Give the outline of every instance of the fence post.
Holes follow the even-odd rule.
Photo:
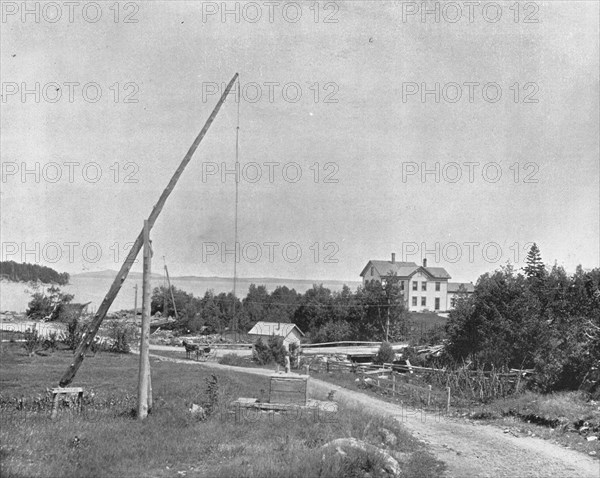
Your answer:
[[[449,414],[450,408],[451,395],[451,391],[450,387],[447,387],[447,414]]]
[[[392,369],[392,384],[393,396],[395,396],[396,392],[396,377]]]
[[[311,365],[307,364],[305,366],[306,371],[306,375],[310,375],[310,366]]]
[[[428,392],[427,405],[429,408],[431,399],[431,394],[432,386],[430,385],[428,385]]]

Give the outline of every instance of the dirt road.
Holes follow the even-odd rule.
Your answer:
[[[374,412],[394,416],[416,437],[431,447],[431,452],[447,464],[448,469],[445,476],[449,478],[473,478],[477,477],[502,478],[539,478],[543,477],[568,478],[600,478],[600,461],[574,451],[566,449],[541,439],[529,437],[516,437],[505,433],[498,427],[482,424],[474,424],[441,416],[425,415],[415,409],[398,406],[361,393],[349,390],[311,377],[309,384],[309,393],[317,393],[321,395],[331,390],[336,390],[335,398],[345,406],[367,408]],[[210,362],[200,363],[188,360],[168,359],[180,363],[193,364],[225,370],[231,370],[260,375],[269,375],[273,373],[269,370],[232,367]],[[164,358],[151,354],[155,358]]]

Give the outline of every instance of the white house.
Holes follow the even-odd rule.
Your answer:
[[[305,335],[303,333],[294,323],[270,322],[258,321],[248,333],[254,340],[261,338],[265,344],[271,336],[279,336],[283,338],[283,343],[286,348],[289,348],[289,344],[292,343],[300,344],[301,337]]]
[[[387,276],[394,275],[398,278],[401,290],[404,295],[405,304],[408,310],[418,312],[427,310],[432,311],[445,311],[451,309],[451,301],[449,297],[449,289],[453,290],[452,299],[456,296],[460,283],[449,283],[448,281],[451,277],[443,267],[427,267],[427,259],[423,259],[423,265],[419,266],[413,262],[396,262],[394,253],[391,254],[391,261],[370,260],[360,274],[364,284],[374,281],[384,283]]]

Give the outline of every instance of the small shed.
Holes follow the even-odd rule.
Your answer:
[[[270,322],[258,321],[247,334],[254,340],[261,338],[265,342],[272,336],[278,336],[283,338],[283,343],[286,348],[289,348],[289,344],[293,343],[300,344],[301,337],[305,335],[303,333],[294,323]]]

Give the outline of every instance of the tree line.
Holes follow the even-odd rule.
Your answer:
[[[0,261],[0,276],[14,282],[39,282],[49,284],[68,285],[70,277],[68,273],[60,273],[49,267],[26,263],[17,263],[13,261]]]
[[[197,297],[173,286],[171,290],[162,286],[154,289],[151,300],[151,313],[175,317],[175,304],[179,319],[173,326],[186,331],[195,332],[204,330],[210,333],[220,333],[226,330],[246,332],[259,321],[295,323],[313,342],[351,340],[400,340],[406,332],[409,321],[398,282],[393,276],[383,283],[376,282],[352,291],[345,285],[341,291],[332,291],[322,285],[315,285],[303,294],[282,285],[270,292],[262,285],[251,285],[246,296],[240,299],[231,293],[216,294],[208,290],[203,297]]]
[[[539,248],[534,244],[528,254],[526,267],[520,272],[508,265],[490,273],[483,274],[478,280],[472,296],[460,298],[451,312],[446,328],[448,336],[447,359],[459,362],[472,362],[475,367],[507,367],[521,369],[534,369],[536,385],[541,391],[581,388],[592,382],[598,385],[600,362],[600,268],[585,271],[580,265],[573,274],[567,274],[563,267],[556,265],[548,269],[542,261]]]

